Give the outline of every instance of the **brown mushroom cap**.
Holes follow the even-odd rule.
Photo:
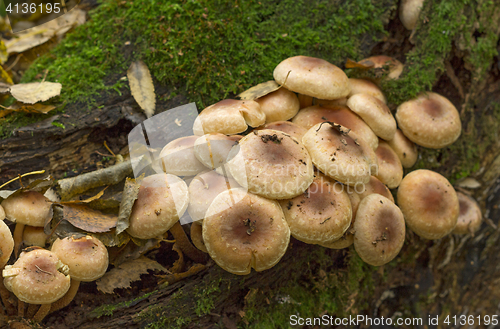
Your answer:
[[[195,143],[199,136],[186,136],[174,140],[167,144],[161,151],[159,156],[161,160],[163,170],[168,174],[183,176],[192,176],[206,169],[206,168],[198,159],[195,155],[194,148]]]
[[[200,136],[205,134],[214,133],[220,133],[230,135],[240,133],[247,130],[248,126],[257,127],[265,123],[266,117],[260,106],[257,102],[250,100],[239,100],[227,99],[221,101],[206,108],[201,112],[195,120],[193,128],[194,135]]]
[[[303,242],[311,244],[321,244],[335,241],[341,238],[349,227],[351,223],[352,215],[351,202],[342,184],[334,181],[320,173],[317,173],[315,178],[307,190],[302,194],[292,199],[279,201],[293,237]]]
[[[206,167],[213,170],[222,166],[226,163],[227,157],[231,148],[239,142],[243,136],[235,135],[228,136],[223,134],[208,134],[198,138],[194,144],[194,154],[199,161]]]
[[[353,132],[343,126],[325,122],[317,124],[310,129],[303,137],[303,143],[309,153],[314,164],[321,172],[334,179],[340,182],[351,186],[360,183],[367,183],[370,178],[370,171],[372,163],[372,154],[373,152],[369,146]]]
[[[287,134],[276,130],[255,130],[246,136],[230,151],[230,159],[227,165],[233,177],[242,187],[247,188],[249,192],[272,199],[287,199],[292,198],[304,192],[313,180],[313,166],[308,153],[303,145],[294,138]]]
[[[98,239],[89,235],[78,238],[72,236],[61,239],[57,239],[53,244],[51,250],[53,252],[58,256],[61,261],[69,267],[69,273],[72,279],[85,282],[90,282],[96,280],[104,275],[108,267],[108,253],[107,249],[102,242]]]
[[[391,57],[383,55],[373,56],[359,61],[359,63],[364,65],[371,66],[376,69],[383,69],[385,65],[388,66],[389,70],[387,77],[388,79],[392,79],[397,80],[401,74],[403,70],[404,66],[401,62]]]
[[[281,131],[290,135],[295,138],[299,141],[301,141],[303,136],[307,131],[307,129],[299,125],[289,121],[276,121],[278,122],[274,122],[270,123],[256,129],[259,130],[268,129]]]
[[[0,204],[0,221],[3,221],[5,218],[5,212],[2,206]]]
[[[399,11],[399,17],[404,27],[409,30],[413,30],[416,26],[423,4],[424,0],[402,0],[400,4]]]
[[[345,97],[350,93],[350,87],[348,78],[344,72],[336,66],[322,59],[304,56],[297,56],[284,59],[275,69],[273,73],[274,78],[278,84],[285,86],[289,90],[302,94],[307,95],[321,99],[335,99]]]
[[[335,99],[335,100],[315,99],[313,100],[314,105],[318,105],[324,107],[331,107],[344,106],[344,108],[347,104],[347,97],[342,97],[344,98]]]
[[[367,263],[374,266],[380,266],[389,262],[397,256],[404,243],[406,231],[403,214],[399,208],[392,202],[383,196],[376,194],[371,194],[361,201],[353,227],[355,232],[354,237],[354,247],[359,256]]]
[[[385,140],[389,140],[393,139],[397,128],[396,121],[388,107],[380,100],[368,94],[355,94],[348,99],[347,106],[364,120],[377,136]]]
[[[378,160],[378,171],[375,175],[380,181],[392,189],[398,187],[403,177],[403,168],[398,156],[397,155],[387,142],[381,140],[377,149],[375,152],[377,156]]]
[[[420,169],[412,172],[405,176],[398,189],[397,202],[403,213],[407,224],[411,230],[421,237],[427,239],[438,239],[452,232],[456,225],[459,213],[459,203],[457,195],[454,189],[446,178],[439,174],[430,170]]]
[[[461,192],[456,192],[457,194],[460,209],[456,227],[455,228],[452,233],[457,234],[472,234],[479,230],[482,223],[482,215],[481,210],[479,206],[475,200],[465,194]]]
[[[415,143],[422,146],[435,149],[445,147],[451,144],[457,140],[461,133],[461,125],[460,116],[454,105],[446,98],[438,94],[431,92],[421,94],[416,98],[402,104],[397,108],[396,118],[398,125],[406,137]]]
[[[356,191],[356,193],[352,193],[352,194],[359,195],[360,199],[361,200],[365,198],[367,196],[371,194],[379,194],[394,202],[394,198],[391,192],[388,187],[377,178],[375,176],[371,176],[369,182],[362,187],[364,187],[362,191]]]
[[[298,93],[297,96],[299,100],[300,105],[300,109],[308,107],[313,105],[313,99],[315,99],[311,96],[306,95]]]
[[[40,227],[26,226],[23,231],[23,241],[24,245],[28,246],[32,246],[45,247],[47,241],[48,235],[44,233],[44,228]]]
[[[69,289],[70,285],[70,277],[68,274],[68,267],[61,262],[56,254],[47,250],[41,249],[36,249],[29,252],[23,252],[14,265],[6,266],[3,271],[4,283],[5,287],[14,293],[18,299],[26,303],[35,304],[51,304],[64,296]]]
[[[406,137],[401,130],[397,129],[393,139],[387,142],[398,156],[400,160],[403,167],[406,168],[411,168],[416,162],[418,158],[418,150],[415,144]]]
[[[283,87],[265,96],[259,98],[255,100],[261,106],[261,110],[265,113],[266,117],[266,123],[269,123],[279,121],[285,121],[290,119],[295,116],[298,111],[300,107],[299,99],[296,94]]]
[[[352,218],[351,223],[348,229],[341,238],[332,242],[325,243],[321,243],[320,245],[327,248],[331,249],[335,249],[337,250],[347,248],[353,244],[354,240],[354,231],[353,226],[359,205],[361,201],[360,195],[357,193],[348,191],[347,193],[351,203],[352,213]]]
[[[7,219],[13,222],[33,226],[43,227],[46,220],[52,217],[52,209],[51,207],[52,203],[40,193],[35,191],[26,191],[13,194],[3,201],[1,205],[4,209]]]
[[[14,246],[14,242],[12,234],[10,230],[6,224],[2,221],[0,221],[0,268],[1,270],[8,261],[12,253]]]
[[[130,225],[127,230],[131,236],[142,239],[148,239],[156,237],[164,233],[174,225],[184,213],[188,205],[189,201],[188,188],[185,182],[177,176],[166,174],[156,174],[145,178],[142,180],[137,199],[134,204],[130,217]]]
[[[188,208],[188,212],[192,219],[195,221],[204,219],[207,210],[210,205],[217,195],[227,190],[240,186],[234,179],[222,176],[213,171],[206,171],[195,176],[189,185],[189,193],[190,199]]]
[[[217,196],[210,206],[203,224],[203,239],[208,252],[214,261],[224,269],[234,274],[244,275],[250,273],[252,267],[257,271],[262,271],[272,267],[279,261],[286,251],[290,238],[290,231],[285,219],[281,208],[277,202],[248,193],[244,190],[238,188],[223,192]],[[241,200],[235,203],[233,199]]]
[[[349,80],[351,87],[351,91],[348,98],[356,94],[367,94],[372,96],[382,101],[386,105],[386,99],[383,93],[377,86],[377,85],[370,81],[365,79],[350,78]]]
[[[324,107],[316,105],[300,110],[296,116],[292,120],[292,122],[305,128],[309,129],[313,126],[321,122],[334,122],[350,129],[358,135],[362,139],[369,144],[374,151],[378,145],[378,138],[368,125],[356,114],[346,107]]]

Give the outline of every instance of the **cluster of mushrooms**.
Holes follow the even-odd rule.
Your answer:
[[[287,250],[291,236],[303,242],[334,249],[346,248],[353,244],[358,255],[368,264],[380,266],[395,258],[403,246],[407,226],[423,239],[438,239],[450,233],[463,234],[472,233],[480,227],[482,216],[477,203],[470,197],[455,190],[445,177],[428,170],[414,170],[403,178],[403,168],[412,168],[418,157],[417,145],[430,148],[443,148],[454,142],[461,134],[461,124],[458,112],[451,102],[436,93],[427,92],[398,106],[395,117],[387,106],[385,97],[375,81],[351,78],[335,65],[318,58],[296,56],[284,60],[274,69],[274,80],[254,87],[241,95],[239,100],[227,99],[205,108],[194,121],[193,135],[179,138],[165,145],[159,154],[158,173],[143,178],[129,220],[127,234],[138,239],[156,238],[177,227],[181,218],[189,218],[192,243],[201,251],[207,253],[222,269],[241,275],[268,269],[277,264]],[[52,216],[52,203],[42,193],[34,191],[18,191],[4,200],[0,207],[0,267],[4,279],[0,281],[1,313],[13,306],[12,293],[18,298],[18,313],[25,315],[40,321],[49,313],[68,305],[75,295],[81,281],[93,281],[104,275],[108,267],[108,251],[100,240],[90,235],[72,236],[57,240],[47,249],[43,226]],[[387,71],[386,78],[397,79],[403,68],[400,62],[385,55],[364,59],[360,64]],[[18,255],[21,243],[34,246],[23,250],[12,265],[6,265],[13,254]],[[16,224],[13,233],[4,222],[4,218]],[[390,190],[397,188],[397,205]]]

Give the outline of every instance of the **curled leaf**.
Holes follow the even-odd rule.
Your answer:
[[[118,222],[116,228],[117,235],[124,231],[129,227],[129,219],[134,203],[138,196],[141,178],[145,175],[141,175],[137,180],[128,178],[126,180],[123,193],[118,216]]]
[[[156,97],[154,89],[153,81],[149,70],[145,63],[141,61],[137,61],[132,63],[127,72],[127,76],[129,83],[132,95],[138,104],[144,111],[148,119],[154,114],[156,103]]]
[[[252,87],[236,96],[242,100],[254,100],[258,98],[262,97],[275,91],[281,88],[281,87],[276,81],[273,80],[265,82]]]

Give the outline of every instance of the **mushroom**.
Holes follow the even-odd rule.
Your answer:
[[[313,100],[314,105],[318,105],[324,107],[346,106],[347,102],[347,97],[342,97],[344,98],[335,99],[335,100],[315,99]]]
[[[304,56],[295,56],[284,60],[274,69],[273,76],[277,83],[284,86],[291,91],[321,99],[336,99],[346,97],[350,91],[350,87],[348,78],[344,72],[336,66],[322,59]]]
[[[349,81],[351,87],[351,91],[347,98],[349,98],[354,95],[359,94],[367,94],[372,96],[382,101],[386,105],[386,99],[383,93],[377,86],[377,85],[370,81],[365,79],[350,78]]]
[[[461,125],[460,116],[454,105],[446,98],[436,93],[430,92],[421,94],[416,98],[403,103],[397,108],[396,117],[398,125],[406,137],[415,143],[425,147],[437,149],[445,147],[451,144],[457,140],[461,133]]]
[[[403,246],[406,234],[404,217],[402,212],[393,202],[381,195],[377,194],[371,194],[363,199],[359,206],[353,227],[355,232],[354,237],[354,247],[360,258],[367,263],[374,266],[380,266],[389,262],[397,256]]]
[[[307,131],[308,130],[299,125],[289,121],[276,121],[255,129],[259,130],[268,129],[281,131],[288,134],[293,137],[297,139],[299,141],[301,141],[303,136]]]
[[[36,248],[29,251],[23,251],[16,262],[12,265],[6,266],[2,273],[4,278],[4,284],[7,289],[15,294],[21,303],[38,304],[42,305],[34,317],[35,321],[40,322],[49,312],[52,304],[64,296],[68,291],[70,287],[70,279],[68,266],[63,264],[55,253],[47,250],[34,247]],[[21,313],[22,317],[24,308],[20,307]]]
[[[296,94],[283,87],[269,94],[259,98],[255,100],[260,105],[261,109],[265,114],[266,118],[266,123],[269,123],[279,121],[285,121],[290,119],[295,116],[298,111],[300,107],[300,103],[298,98]]]
[[[159,156],[161,160],[163,171],[169,174],[183,176],[193,176],[207,168],[198,159],[195,155],[194,149],[195,143],[199,136],[188,136],[176,139],[167,144],[161,151]]]
[[[420,13],[422,9],[424,0],[402,0],[399,9],[399,17],[404,27],[409,30],[413,30],[416,27]]]
[[[265,114],[261,109],[260,105],[256,102],[251,100],[239,100],[227,99],[221,101],[206,108],[201,112],[195,120],[193,128],[194,135],[200,136],[211,133],[220,133],[230,135],[240,133],[246,131],[249,127],[257,127],[264,124],[266,120]]]
[[[465,194],[461,192],[456,192],[458,197],[459,205],[459,214],[457,224],[452,233],[457,234],[473,234],[478,231],[482,223],[482,215],[481,210],[479,206],[475,200]]]
[[[26,246],[32,246],[45,247],[47,241],[48,235],[44,233],[44,228],[40,227],[26,226],[23,233],[23,244]]]
[[[311,244],[322,244],[332,242],[341,238],[349,227],[351,223],[352,213],[351,202],[342,184],[334,181],[320,173],[317,173],[312,183],[304,193],[292,199],[284,200],[279,201],[293,237],[303,242]]]
[[[412,172],[404,177],[398,189],[397,198],[397,202],[403,213],[408,227],[419,236],[426,239],[439,239],[452,232],[456,225],[459,213],[459,203],[457,195],[455,191],[447,179],[438,173],[424,169],[420,169]]]
[[[298,93],[297,96],[299,100],[300,105],[300,109],[308,107],[313,105],[313,97],[311,96],[306,95]]]
[[[292,120],[292,122],[305,128],[309,129],[313,126],[321,122],[334,122],[350,129],[358,135],[358,137],[362,139],[369,144],[374,151],[378,145],[378,138],[368,125],[356,114],[346,107],[336,106],[338,107],[324,107],[316,105],[299,111],[297,115]]]
[[[6,224],[2,221],[0,221],[0,269],[2,269],[8,261],[11,255],[14,248],[14,241],[10,230]]]
[[[403,177],[403,168],[398,156],[397,155],[387,142],[380,140],[379,145],[375,153],[377,157],[378,163],[378,171],[375,175],[381,182],[387,186],[392,189],[398,187]]]
[[[228,173],[223,166],[226,164],[228,154],[233,146],[237,144],[241,140],[242,136],[238,135],[233,135],[229,136],[222,134],[208,134],[198,138],[194,144],[194,154],[199,161],[206,167],[210,169],[215,170],[220,174],[226,176]]]
[[[391,57],[383,55],[376,55],[378,56],[373,56],[362,60],[357,63],[364,65],[377,69],[385,70],[384,66],[388,66],[389,71],[387,77],[389,79],[397,80],[401,74],[403,70],[404,66],[401,62]]]
[[[292,198],[304,192],[313,180],[313,166],[308,153],[303,145],[294,138],[287,134],[276,130],[256,130],[245,136],[231,151],[227,165],[233,177],[242,187],[247,188],[249,192],[272,199],[287,199]]]
[[[252,268],[259,272],[273,267],[284,255],[288,246],[290,238],[290,230],[284,217],[282,209],[277,202],[247,192],[243,189],[237,188],[223,192],[217,196],[210,206],[203,224],[203,238],[207,250],[210,256],[220,267],[234,274],[242,275],[249,274]],[[240,200],[234,203],[233,199]]]
[[[191,240],[196,248],[205,253],[208,253],[207,249],[203,240],[202,231],[202,225],[201,221],[197,221],[199,222],[194,222],[191,224],[190,231]]]
[[[392,148],[399,158],[404,169],[405,168],[411,168],[416,162],[418,158],[418,150],[415,144],[406,137],[401,130],[397,129],[393,139],[387,142],[391,148]]]
[[[52,208],[52,203],[40,193],[35,191],[21,191],[11,195],[6,199],[2,203],[7,219],[17,224],[14,231],[14,243],[15,241],[14,252],[17,256],[23,237],[23,233],[25,225],[40,227],[44,226],[46,221],[52,218],[53,213]]]
[[[397,128],[396,121],[388,107],[380,100],[373,96],[366,94],[356,94],[348,98],[347,105],[350,109],[361,117],[373,131],[377,136],[385,140],[393,140]]]
[[[367,196],[374,193],[379,194],[394,202],[394,198],[391,192],[388,187],[377,178],[375,176],[371,176],[369,182],[363,186],[363,190],[358,192],[358,191],[350,194],[355,194],[359,195],[360,199],[361,200],[365,198]]]
[[[5,218],[5,212],[2,206],[0,204],[0,221],[3,221]]]

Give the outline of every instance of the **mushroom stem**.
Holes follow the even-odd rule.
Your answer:
[[[17,257],[19,250],[23,240],[23,235],[25,224],[19,223],[20,222],[16,223],[16,224],[13,236],[14,242],[14,255]]]
[[[34,314],[33,320],[39,323],[40,322],[48,315],[50,310],[51,310],[51,304],[42,304],[35,315]]]
[[[10,297],[10,293],[4,285],[3,281],[0,277],[0,297],[3,304],[8,315],[9,314],[13,314],[15,313],[15,309],[9,299]]]
[[[76,295],[78,291],[80,283],[80,281],[79,280],[71,279],[71,284],[69,289],[67,293],[60,299],[53,303],[52,304],[50,309],[50,313],[57,311],[69,305]]]
[[[190,231],[191,235],[191,239],[196,248],[205,253],[207,253],[207,250],[204,244],[202,234],[202,226],[201,224],[197,222],[193,222],[191,225],[191,229]]]
[[[18,316],[22,318],[24,317],[25,311],[25,303],[23,301],[19,300],[18,301]]]
[[[176,241],[176,243],[180,248],[184,254],[194,261],[200,263],[205,262],[207,258],[206,254],[203,253],[192,245],[187,236],[184,230],[179,222],[177,222],[169,229]]]

